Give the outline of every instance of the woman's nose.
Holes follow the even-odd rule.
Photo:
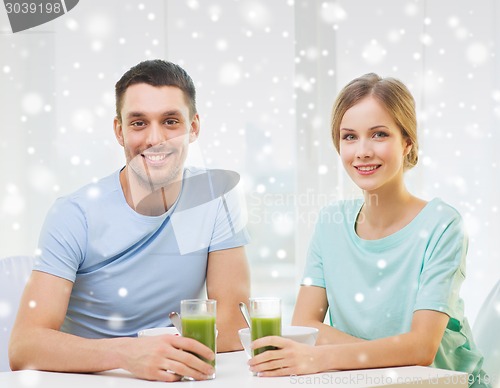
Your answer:
[[[365,140],[361,140],[358,142],[358,146],[356,150],[356,156],[358,159],[362,159],[369,158],[373,156],[373,151],[369,141]]]

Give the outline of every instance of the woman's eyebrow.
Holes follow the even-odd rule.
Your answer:
[[[382,128],[389,129],[387,126],[383,125],[377,125],[372,127],[371,127],[367,130],[372,131]],[[350,128],[340,128],[340,131],[344,131],[355,132],[355,130]]]

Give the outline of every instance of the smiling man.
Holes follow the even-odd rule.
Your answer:
[[[197,138],[199,130],[199,116],[187,103],[182,90],[174,86],[153,86],[146,83],[132,84],[123,92],[121,85],[117,85],[117,94],[122,92],[124,96],[116,98],[122,105],[117,107],[117,116],[114,122],[115,133],[119,143],[124,147],[127,164],[120,177],[129,204],[133,209],[142,200],[156,192],[157,197],[167,196],[164,188],[169,188],[170,206],[177,197],[179,189],[178,183],[182,180],[183,165],[187,155],[189,143]],[[156,198],[160,204],[164,205],[163,198]],[[160,208],[160,212],[166,211]]]
[[[236,331],[245,325],[238,311],[238,302],[249,298],[249,271],[243,247],[248,241],[238,188],[239,175],[230,171],[185,167],[189,144],[197,139],[200,128],[193,81],[180,66],[161,60],[140,62],[125,73],[116,85],[116,111],[114,130],[118,143],[124,148],[126,164],[121,170],[56,201],[48,214],[40,235],[39,252],[32,275],[24,293],[10,343],[9,353],[12,370],[30,368],[55,371],[90,372],[123,368],[140,378],[164,381],[177,381],[182,375],[204,380],[213,373],[212,367],[191,353],[210,359],[215,357],[211,350],[194,340],[169,335],[137,338],[137,332],[143,329],[172,325],[167,315],[171,311],[179,311],[180,300],[196,298],[205,292],[209,298],[217,300],[218,351],[228,351],[241,348]]]

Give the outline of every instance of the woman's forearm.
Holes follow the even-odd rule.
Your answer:
[[[291,324],[296,325],[314,327],[319,330],[318,337],[315,345],[340,344],[344,344],[364,342],[365,340],[352,336],[341,331],[333,327],[323,323],[314,320],[310,320],[298,318],[295,317]]]
[[[325,362],[323,370],[335,369],[338,370],[361,369],[411,365],[420,365],[425,366],[429,365],[433,362],[435,355],[435,350],[421,341],[421,337],[413,333],[407,333],[401,335],[368,341],[346,343],[335,345],[327,345],[318,347]]]

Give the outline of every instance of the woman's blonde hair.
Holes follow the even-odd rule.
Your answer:
[[[403,138],[409,140],[412,146],[410,152],[405,156],[404,165],[405,170],[410,169],[416,165],[418,161],[418,151],[417,124],[415,108],[415,102],[413,97],[405,85],[399,80],[392,78],[383,78],[373,73],[369,73],[353,80],[342,89],[335,101],[332,112],[331,123],[331,127],[333,142],[338,153],[340,153],[340,125],[343,117],[347,110],[356,104],[365,97],[371,96],[384,106],[401,131]]]

